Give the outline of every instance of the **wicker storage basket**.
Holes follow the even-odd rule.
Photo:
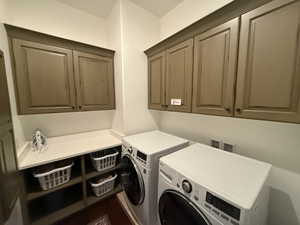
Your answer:
[[[115,181],[118,175],[116,174],[108,178],[103,179],[99,181],[94,182],[90,181],[90,184],[93,190],[94,194],[98,197],[99,197],[113,190],[114,189]]]

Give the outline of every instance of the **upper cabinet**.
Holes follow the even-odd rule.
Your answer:
[[[166,105],[165,98],[165,52],[164,52],[151,56],[148,60],[148,94],[149,98],[148,100],[149,108],[152,109],[162,110]]]
[[[235,76],[237,55],[238,35],[238,26],[239,22],[237,18],[228,22],[201,34],[195,38],[194,59],[193,95],[193,113],[200,113],[216,115],[233,116],[234,94]]]
[[[113,56],[115,55],[113,51],[54,37],[27,30],[6,25],[10,39],[10,43],[12,51],[12,58],[14,67],[16,94],[19,114],[34,114],[43,113],[66,112],[115,109]]]
[[[242,16],[239,58],[239,65],[237,83],[236,117],[259,119],[295,122],[300,122],[300,58],[300,42],[299,38],[300,18],[300,1],[295,1],[277,0],[250,12]]]
[[[165,80],[166,84],[166,104],[168,110],[172,111],[191,112],[192,85],[193,65],[193,39],[190,39],[171,48],[166,50],[166,76]]]
[[[220,10],[185,29],[155,46],[145,51],[149,58],[149,108],[183,112],[190,112],[203,114],[267,120],[286,122],[300,123],[300,1],[290,0],[275,0],[263,5],[261,1],[252,1],[236,3],[230,3],[228,7]],[[216,26],[221,20],[225,20],[223,24]]]
[[[187,112],[191,112],[192,89],[193,57],[193,39],[190,39],[159,53],[153,55],[148,58],[148,78],[149,102],[148,104],[150,109],[165,110]]]
[[[67,112],[75,110],[76,105],[75,98],[73,64],[73,58],[71,50],[56,47],[17,39],[13,39],[13,53],[15,58],[16,74],[16,84],[19,102],[19,110],[21,114],[41,113],[60,112]]]
[[[113,59],[109,57],[104,57],[86,53],[74,51],[74,64],[76,80],[78,94],[78,105],[79,109],[84,111],[93,110],[101,110],[110,109],[114,108],[114,87],[113,64]]]

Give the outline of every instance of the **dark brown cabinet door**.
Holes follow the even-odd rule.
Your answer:
[[[193,39],[190,39],[173,47],[167,50],[166,55],[166,100],[167,110],[174,111],[191,112],[192,94],[192,86],[193,64]]]
[[[75,51],[74,52],[74,63],[76,79],[77,89],[78,104],[79,110],[87,111],[94,110],[107,110],[115,108],[114,81],[113,62],[113,58],[96,55]]]
[[[280,121],[295,122],[300,123],[300,101],[299,97],[300,93],[300,54],[299,50],[300,44],[299,36],[300,20],[300,2],[288,0],[276,0],[242,16],[241,21],[241,33],[239,59],[238,78],[237,83],[236,116],[239,117]]]
[[[0,127],[0,160],[1,172],[2,176],[1,177],[1,185],[5,194],[3,197],[3,207],[5,218],[7,219],[12,211],[15,205],[17,199],[18,193],[18,187],[17,168],[15,153],[14,140],[13,132],[11,123],[4,127]]]
[[[165,52],[154,55],[148,58],[148,93],[149,97],[148,101],[149,109],[153,109],[160,110],[164,109],[165,104],[165,63],[166,65],[165,56]]]
[[[1,118],[5,118],[5,120],[1,120],[0,129],[0,193],[0,223],[6,220],[10,215],[14,207],[18,194],[19,186],[18,184],[17,167],[15,152],[15,147],[13,131],[11,119],[10,107],[9,96],[7,86],[6,73],[4,67],[4,57],[2,52],[0,50],[0,66],[1,64],[0,77],[1,86],[0,95],[0,100]]]
[[[45,113],[75,111],[75,102],[73,62],[72,51],[70,50],[27,41],[17,39],[13,39],[13,50],[15,59],[17,91],[18,93],[19,113],[22,114]]]
[[[233,115],[234,98],[234,89],[236,69],[237,48],[238,40],[238,26],[239,20],[237,18],[201,34],[194,39],[194,64],[193,87],[193,106],[192,111],[195,113],[199,113],[216,115],[231,116]]]
[[[4,57],[2,52],[0,51],[0,93],[0,105],[1,103],[0,112],[0,126],[4,125],[11,122],[10,119],[10,106],[8,90],[6,76],[2,75],[5,74],[5,70]]]

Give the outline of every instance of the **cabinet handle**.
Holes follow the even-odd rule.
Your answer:
[[[163,107],[168,107],[168,105],[164,104],[160,105]]]
[[[82,108],[81,104],[79,107],[80,111]]]
[[[238,108],[235,110],[239,113],[241,113],[241,109],[239,108]]]
[[[226,111],[230,113],[231,111],[231,109],[229,108],[225,108]]]

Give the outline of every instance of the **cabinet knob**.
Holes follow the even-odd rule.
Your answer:
[[[79,107],[80,111],[82,108],[81,104]]]
[[[239,108],[238,108],[235,110],[239,113],[241,113],[241,109]]]
[[[225,108],[226,111],[230,113],[231,111],[231,109],[229,108]]]

